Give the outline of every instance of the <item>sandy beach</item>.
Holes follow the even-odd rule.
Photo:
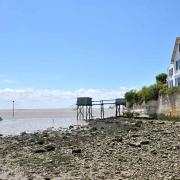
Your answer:
[[[163,179],[180,179],[180,127],[179,123],[166,121],[164,122],[156,120],[133,120],[120,118],[118,119],[109,119],[89,122],[91,123],[87,126],[79,127],[70,126],[66,131],[57,130],[59,131],[46,131],[29,134],[24,133],[18,136],[0,137],[0,169],[1,179],[61,179],[73,180],[77,179],[155,179],[159,180]]]

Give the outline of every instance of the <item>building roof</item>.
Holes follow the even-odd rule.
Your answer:
[[[174,62],[175,54],[176,54],[176,50],[178,46],[178,42],[180,39],[180,37],[176,37],[176,39],[173,52],[171,62],[172,64]]]

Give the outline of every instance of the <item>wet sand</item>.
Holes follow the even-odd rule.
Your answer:
[[[3,120],[4,121],[0,121],[0,134],[7,135],[17,135],[24,131],[30,133],[32,133],[40,130],[41,131],[45,130],[49,128],[57,129],[62,128],[67,128],[71,125],[83,125],[87,124],[85,121],[76,119],[76,110],[70,109],[16,109],[15,112],[15,116],[13,119],[12,114],[12,110],[0,110],[0,116],[2,116]],[[93,109],[93,113],[94,117],[98,117],[100,114],[99,109]],[[115,114],[113,110],[108,110],[107,108],[106,112],[106,116],[110,116]]]

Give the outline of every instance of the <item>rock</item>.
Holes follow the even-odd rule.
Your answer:
[[[54,144],[50,144],[46,146],[45,147],[46,151],[48,152],[52,151],[55,151],[55,145]]]
[[[51,178],[47,177],[45,177],[44,180],[51,180]]]
[[[25,131],[21,133],[21,136],[24,136],[28,134],[26,133]]]
[[[136,128],[137,127],[141,127],[143,123],[142,121],[138,121],[136,122],[135,123]]]
[[[166,132],[162,132],[162,134],[166,135],[174,133],[170,131],[164,131]]]
[[[119,162],[127,162],[127,158],[123,156],[120,155],[118,159]]]
[[[47,132],[43,132],[42,136],[46,138],[49,136]]]
[[[68,139],[68,136],[64,135],[62,138],[65,140]]]
[[[82,150],[80,149],[74,149],[73,151],[72,149],[72,154],[78,154],[82,153]]]
[[[2,135],[4,134],[0,134],[0,137],[4,136]]]
[[[132,178],[132,173],[131,173],[128,171],[121,171],[121,176],[124,178],[128,178],[128,180],[131,176]]]
[[[175,145],[177,146],[173,146],[172,150],[179,150],[180,149],[180,145]]]
[[[97,131],[97,128],[96,127],[92,127],[91,131],[92,130],[93,131]]]
[[[151,142],[147,140],[141,140],[143,141],[135,142],[130,142],[129,145],[133,147],[141,147],[141,145],[147,145]]]
[[[165,159],[169,157],[166,155],[162,155],[162,159],[163,158]]]
[[[45,143],[44,139],[41,139],[37,140],[36,144],[43,145]]]
[[[141,147],[141,143],[139,142],[131,142],[128,144],[132,147]]]
[[[73,129],[75,127],[71,125],[70,124],[69,129]]]
[[[46,152],[46,150],[42,148],[40,149],[36,149],[35,148],[34,153],[42,153]]]
[[[157,155],[157,151],[154,149],[153,148],[150,152],[151,154],[156,155]]]
[[[154,124],[154,121],[148,121],[149,124]]]
[[[158,122],[157,124],[158,124],[162,125],[166,123],[164,122]]]
[[[122,142],[123,140],[121,136],[117,136],[113,139],[111,140],[114,142]]]
[[[137,138],[135,137],[140,137],[140,135],[136,134],[132,134],[131,137]]]
[[[151,142],[148,140],[144,140],[139,143],[142,145],[147,145]]]

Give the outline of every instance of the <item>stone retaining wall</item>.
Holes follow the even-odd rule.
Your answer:
[[[180,117],[180,92],[178,93],[179,92],[169,95],[160,95],[158,101],[149,101],[148,103],[144,103],[141,105],[134,105],[131,111],[140,113],[141,116],[146,115],[150,116],[155,114],[159,115],[163,115],[173,117]]]
[[[158,109],[157,113],[159,114],[163,114],[169,116],[177,116],[175,117],[179,116],[180,118],[180,93],[175,93],[171,95],[161,95],[159,98],[158,105]]]

